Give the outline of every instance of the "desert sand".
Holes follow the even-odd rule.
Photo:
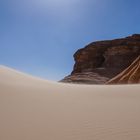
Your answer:
[[[59,83],[40,79],[14,70],[0,65],[0,140],[140,140],[140,85],[76,85]]]

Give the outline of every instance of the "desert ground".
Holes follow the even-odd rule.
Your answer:
[[[67,84],[54,82],[45,80],[28,75],[6,67],[0,65],[0,140],[140,140],[140,85],[85,85]]]

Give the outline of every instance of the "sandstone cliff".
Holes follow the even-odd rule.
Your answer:
[[[140,54],[140,34],[134,34],[134,35],[124,38],[112,40],[94,42],[81,49],[80,49],[74,54],[74,58],[75,62],[73,70],[71,74],[63,79],[62,82],[80,83],[89,84],[102,84],[106,83],[109,79],[111,79],[120,73],[128,67]]]

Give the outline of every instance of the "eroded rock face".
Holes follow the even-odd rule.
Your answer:
[[[140,54],[140,36],[139,34],[135,34],[126,38],[111,40],[94,42],[88,45],[84,48],[78,50],[74,55],[75,64],[72,73],[61,81],[64,82],[68,82],[77,83],[77,79],[82,75],[81,77],[85,76],[84,77],[84,81],[83,79],[80,83],[88,83],[88,81],[93,84],[102,84],[117,75],[129,66]],[[87,76],[88,74],[86,73],[91,73],[89,74],[93,76]]]
[[[131,65],[118,75],[114,78],[107,82],[107,84],[135,84],[140,83],[140,55]]]
[[[105,82],[109,80],[109,78],[101,76],[97,73],[91,72],[84,72],[82,73],[76,73],[71,75],[64,78],[62,82],[70,83],[83,84],[100,84],[98,83],[102,84],[107,83]]]

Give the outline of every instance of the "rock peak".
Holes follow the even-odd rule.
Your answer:
[[[140,34],[133,34],[132,37],[140,37]]]
[[[129,66],[140,54],[140,34],[134,34],[125,38],[121,38],[112,40],[101,41],[93,42],[83,48],[78,50],[74,55],[75,64],[74,65],[72,73],[61,81],[63,82],[82,83],[102,84],[107,82],[110,79],[116,76],[117,75]]]

